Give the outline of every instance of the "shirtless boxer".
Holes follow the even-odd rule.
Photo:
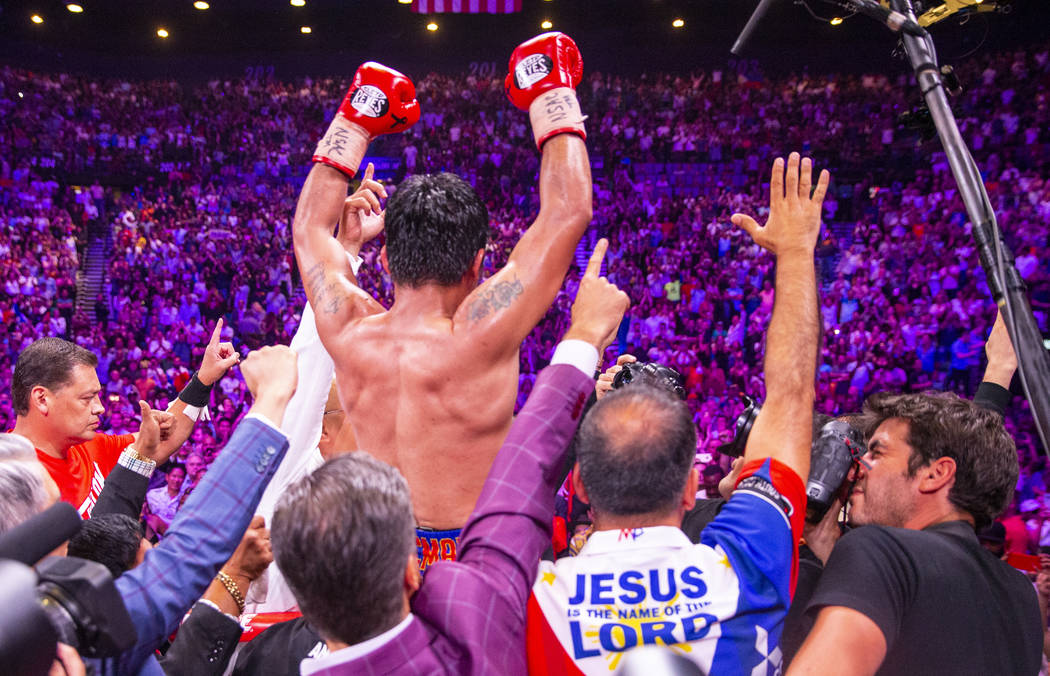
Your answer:
[[[513,104],[529,112],[535,139],[541,154],[539,215],[512,251],[506,267],[478,286],[489,226],[486,207],[466,182],[449,174],[410,177],[391,198],[384,215],[387,240],[380,256],[394,283],[395,301],[388,311],[357,286],[343,247],[332,234],[346,204],[354,216],[342,220],[359,247],[379,231],[356,219],[380,213],[385,191],[366,169],[360,190],[347,201],[348,177],[355,174],[372,137],[405,130],[420,117],[413,84],[402,74],[371,62],[361,66],[348,93],[312,159],[316,162],[302,189],[293,225],[294,249],[309,300],[316,310],[319,336],[334,361],[340,396],[360,448],[401,470],[411,488],[417,523],[424,529],[453,531],[466,523],[496,453],[509,428],[518,388],[518,346],[545,314],[561,286],[579,240],[590,221],[592,188],[583,121],[574,90],[582,75],[582,61],[575,43],[562,33],[546,33],[522,44],[512,53],[506,91]]]

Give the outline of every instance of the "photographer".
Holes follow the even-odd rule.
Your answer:
[[[789,674],[1038,673],[1042,643],[1041,621],[1035,592],[1026,577],[983,549],[974,531],[988,525],[1008,504],[1018,473],[1016,450],[993,400],[1007,387],[1016,363],[1001,317],[993,328],[986,350],[990,363],[979,396],[983,406],[946,393],[875,395],[866,402],[862,420],[868,443],[849,501],[851,525],[859,526],[834,543],[835,529],[823,528],[826,552],[829,538],[834,546],[806,612],[816,623],[790,667]]]

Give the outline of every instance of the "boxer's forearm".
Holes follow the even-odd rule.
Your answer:
[[[308,175],[300,195],[293,222],[293,241],[297,255],[301,246],[306,247],[319,237],[332,238],[341,214],[343,203],[346,197],[349,180],[342,172],[325,164],[315,163]]]
[[[541,164],[539,189],[540,199],[540,211],[535,226],[548,227],[558,232],[573,231],[574,237],[567,233],[566,237],[577,241],[590,222],[592,214],[592,192],[591,174],[588,154],[584,140],[573,134],[563,133],[550,139],[544,144]]]

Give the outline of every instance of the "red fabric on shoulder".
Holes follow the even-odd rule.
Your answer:
[[[807,497],[804,482],[794,470],[784,463],[771,457],[746,462],[737,481],[737,486],[745,478],[756,475],[767,478],[780,495],[790,503],[792,510],[788,516],[791,526],[792,538],[795,543],[790,586],[791,594],[794,595],[798,570],[798,547],[802,537],[807,503]],[[761,471],[768,466],[768,471]]]

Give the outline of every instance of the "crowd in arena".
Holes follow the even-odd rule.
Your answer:
[[[516,410],[521,412],[571,321],[589,255],[602,237],[609,240],[602,273],[630,297],[630,307],[598,367],[602,371],[624,354],[677,369],[697,435],[695,466],[729,473],[734,460],[718,449],[733,438],[742,395],[767,398],[766,333],[776,300],[775,257],[729,220],[734,212],[768,216],[770,160],[797,149],[831,174],[816,254],[823,338],[817,373],[815,410],[833,417],[855,413],[872,394],[944,389],[972,399],[986,369],[985,346],[996,316],[964,209],[944,155],[923,129],[901,123],[917,99],[906,75],[800,74],[761,77],[732,67],[680,75],[654,73],[638,79],[588,72],[577,89],[594,181],[593,216],[568,275],[543,318],[521,344]],[[189,86],[172,81],[126,82],[4,68],[0,72],[0,253],[4,261],[0,379],[10,384],[18,354],[43,336],[66,338],[96,355],[105,411],[99,431],[121,436],[139,429],[140,400],[161,411],[185,389],[217,338],[240,353],[292,342],[303,316],[307,293],[293,253],[293,215],[314,146],[346,90],[340,78],[246,79]],[[415,81],[421,119],[404,133],[380,137],[368,147],[388,191],[408,176],[445,171],[464,177],[484,202],[492,224],[480,277],[501,271],[540,207],[540,162],[527,117],[506,104],[503,79],[431,73]],[[1050,328],[1050,46],[976,57],[956,68],[965,89],[951,100],[1025,282],[1040,330]],[[200,484],[252,406],[251,384],[231,371],[210,392],[206,415],[152,478],[143,520],[160,541],[194,486]],[[1015,496],[1002,520],[1015,553],[1039,554],[1050,545],[1050,477],[1026,401],[1016,396],[1004,419],[1021,464]],[[357,283],[386,308],[394,302],[394,284],[380,259],[383,237],[361,249]],[[0,391],[0,425],[15,428],[16,406],[7,390]],[[92,275],[100,285],[94,297],[84,298]],[[1015,538],[1019,513],[1026,535]]]
[[[994,316],[963,208],[942,154],[932,170],[923,165],[930,147],[898,124],[911,91],[898,80],[876,75],[793,76],[759,84],[725,70],[684,76],[652,75],[637,83],[597,72],[579,92],[592,120],[591,155],[604,161],[605,177],[597,181],[593,235],[610,237],[609,275],[633,296],[619,351],[672,366],[685,375],[701,438],[699,452],[707,464],[728,435],[736,393],[761,395],[761,335],[773,300],[769,259],[754,249],[741,251],[740,233],[728,224],[728,213],[761,205],[765,160],[783,147],[807,148],[836,172],[820,252],[826,344],[820,376],[819,409],[829,414],[855,411],[866,395],[878,390],[917,391],[936,386],[972,393],[981,371],[981,346]],[[14,330],[5,342],[4,374],[27,341],[47,334],[73,338],[100,354],[109,430],[129,430],[138,397],[157,401],[171,399],[219,316],[246,348],[289,341],[305,303],[288,249],[291,214],[303,159],[341,85],[336,80],[215,82],[192,90],[171,82],[128,83],[6,70],[3,74],[4,136],[4,243],[16,265],[8,267],[4,316]],[[980,165],[1044,331],[1050,306],[1050,276],[1045,257],[1050,219],[1050,187],[1039,174],[1046,161],[1048,107],[1023,103],[1047,99],[1048,51],[992,55],[959,68],[966,89],[955,108]],[[488,204],[494,225],[485,270],[499,269],[537,204],[530,180],[539,165],[525,143],[527,124],[504,109],[502,80],[431,74],[416,83],[425,114],[407,134],[379,139],[374,154],[402,159],[394,180],[411,173],[450,171],[468,178]],[[109,293],[90,303],[97,318],[73,331],[77,262],[74,237],[102,211],[113,234],[108,265]],[[521,347],[521,405],[565,324],[573,287],[571,279],[546,318]],[[210,459],[225,440],[218,421],[235,422],[244,409],[244,386],[232,383],[215,403],[214,430],[200,433],[196,449]],[[1043,473],[1029,416],[1022,403],[1007,422],[1023,453],[1024,476]],[[69,174],[138,175],[142,181],[129,187],[61,186],[53,179],[56,164]],[[388,305],[393,291],[372,247],[365,251],[362,284]],[[673,185],[675,166],[694,166],[689,185]],[[26,224],[34,226],[33,255],[26,256]],[[267,122],[247,131],[247,117]],[[5,401],[0,418],[14,420]]]

